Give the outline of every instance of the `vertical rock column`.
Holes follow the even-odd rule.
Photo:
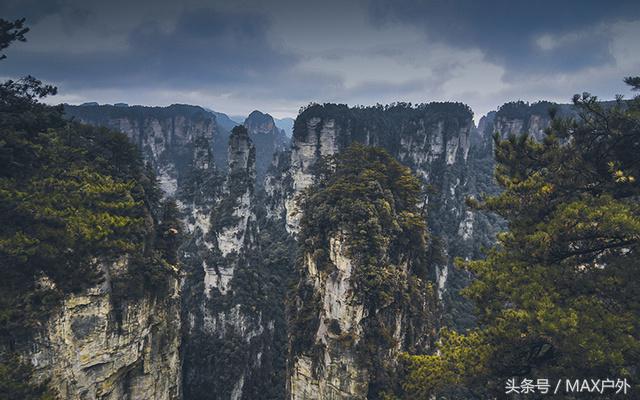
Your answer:
[[[211,213],[209,229],[202,238],[201,254],[202,274],[199,294],[195,289],[191,292],[200,299],[198,304],[192,305],[198,310],[191,313],[191,330],[186,344],[185,367],[185,397],[195,399],[242,399],[247,385],[252,384],[253,374],[260,369],[266,334],[270,334],[268,322],[263,320],[260,301],[260,260],[256,236],[258,231],[255,210],[255,149],[245,127],[239,126],[233,130],[229,139],[228,158],[228,177]]]
[[[298,235],[301,255],[297,264],[298,279],[288,303],[289,310],[288,387],[289,398],[293,400],[330,399],[379,399],[393,383],[393,374],[400,351],[428,351],[433,339],[432,331],[437,328],[437,307],[434,288],[427,279],[430,267],[426,254],[427,233],[419,205],[419,180],[383,150],[356,146],[347,148],[335,158],[335,172],[312,186],[300,207],[303,214]]]

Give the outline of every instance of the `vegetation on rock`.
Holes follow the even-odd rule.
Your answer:
[[[638,391],[637,375],[640,362],[640,291],[638,255],[640,248],[640,214],[638,177],[640,173],[640,97],[603,106],[593,95],[574,96],[578,119],[554,119],[542,142],[536,142],[526,135],[495,138],[497,166],[496,175],[505,192],[474,205],[497,213],[508,221],[508,231],[499,235],[497,245],[490,250],[486,259],[460,263],[474,272],[477,278],[464,292],[477,306],[479,328],[463,333],[447,332],[442,336],[439,355],[406,356],[407,368],[403,386],[403,397],[410,398],[447,395],[452,398],[464,398],[472,394],[479,396],[501,396],[508,378],[581,379],[599,377],[627,378]],[[630,78],[626,81],[638,90],[637,80]]]
[[[22,378],[29,375],[29,367],[16,357],[15,352],[43,323],[65,296],[102,282],[105,264],[125,256],[131,260],[129,270],[112,280],[114,302],[151,291],[159,296],[173,270],[172,245],[162,237],[155,239],[159,199],[154,178],[143,165],[138,150],[123,134],[64,120],[62,107],[52,107],[39,102],[42,98],[56,93],[56,88],[43,84],[31,76],[18,80],[10,80],[0,84],[0,260],[0,367],[4,371],[0,378],[0,387],[15,390],[9,398],[32,398],[25,393],[27,382],[11,382],[19,371]],[[25,32],[21,20],[13,23],[16,34],[1,35],[0,48],[6,48],[11,40],[23,38],[18,32]],[[165,213],[163,223],[168,224],[171,217]],[[11,23],[0,19],[2,29]],[[156,241],[162,245],[162,249],[155,249]]]
[[[394,365],[396,359],[388,353],[399,343],[394,335],[396,315],[404,315],[404,342],[399,346],[415,350],[416,342],[424,339],[424,327],[435,324],[432,313],[436,310],[424,304],[433,305],[435,294],[428,279],[429,259],[425,218],[419,206],[422,197],[420,181],[407,168],[396,161],[383,149],[354,144],[335,156],[325,158],[319,169],[316,183],[305,192],[301,200],[303,215],[299,240],[302,256],[311,255],[320,273],[331,274],[335,267],[328,254],[331,239],[342,238],[353,266],[350,286],[357,302],[366,308],[363,324],[364,337],[360,338],[357,350],[361,364],[370,371],[368,398],[378,398],[383,390],[387,390],[391,380],[386,367]],[[320,305],[312,283],[305,278],[303,269],[291,307],[290,335],[292,356],[305,352],[312,352]],[[335,323],[328,328],[339,332],[339,326]]]

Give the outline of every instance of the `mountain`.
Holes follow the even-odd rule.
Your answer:
[[[6,87],[3,93],[5,108],[0,123],[2,133],[1,226],[2,278],[0,282],[0,383],[3,398],[25,399],[30,398],[99,399],[150,398],[167,400],[178,398],[181,392],[181,270],[175,257],[182,229],[171,201],[163,201],[150,167],[145,167],[138,147],[122,133],[65,120],[60,107],[50,107],[33,101],[27,89]],[[138,137],[140,141],[151,155],[149,142]]]
[[[287,139],[268,114],[254,112],[245,122],[247,126],[239,125],[229,133],[218,125],[217,117],[211,112],[196,106],[176,105],[162,107],[64,106],[67,117],[90,124],[120,130],[141,149],[145,160],[157,175],[164,197],[175,199],[185,228],[178,255],[185,276],[182,287],[182,321],[189,321],[182,331],[181,364],[185,398],[210,398],[211,393],[218,393],[219,398],[283,398],[285,390],[286,333],[284,308],[287,283],[292,273],[292,242],[283,227],[270,224],[264,218],[264,206],[260,203],[262,183],[256,180],[259,173],[264,176],[275,152],[283,150]]]
[[[154,168],[164,192],[170,196],[174,195],[178,186],[178,180],[187,173],[196,138],[201,136],[206,139],[214,155],[214,160],[219,168],[226,169],[226,148],[229,132],[220,128],[214,115],[201,107],[177,104],[166,107],[151,107],[141,106],[117,107],[109,105],[89,106],[80,106],[64,105],[65,114],[69,117],[84,123],[110,128],[124,133],[142,150],[145,158]]]
[[[36,376],[53,377],[53,384],[73,399],[85,388],[96,398],[107,399],[130,395],[163,398],[180,390],[185,399],[378,398],[383,387],[393,384],[393,372],[402,351],[428,352],[437,339],[434,333],[441,325],[464,329],[474,325],[470,304],[458,292],[472,277],[455,266],[453,259],[482,257],[482,248],[492,244],[505,223],[494,215],[467,208],[465,199],[499,192],[493,177],[493,132],[503,135],[528,133],[537,138],[550,122],[547,109],[554,107],[570,112],[565,105],[510,103],[482,118],[476,128],[470,108],[460,103],[397,104],[354,108],[338,104],[310,105],[297,116],[290,141],[271,116],[256,110],[230,132],[218,122],[226,118],[200,107],[185,105],[158,107],[94,105],[64,106],[67,119],[120,131],[140,150],[145,164],[157,177],[163,199],[176,201],[175,214],[181,227],[175,258],[180,268],[181,284],[156,302],[146,296],[119,306],[113,288],[99,284],[78,295],[66,297],[63,308],[47,324],[49,335],[35,347],[66,346],[61,355],[95,350],[107,363],[94,371],[94,357],[89,364],[69,362],[56,370],[56,354],[41,352],[32,356],[41,363]],[[114,276],[137,265],[118,261],[103,267]],[[125,332],[94,321],[123,317]],[[60,389],[67,370],[81,377],[78,383]],[[157,346],[156,338],[169,344],[136,354],[132,347]],[[96,390],[90,374],[112,382]],[[64,321],[75,321],[76,336],[70,337]],[[126,378],[114,373],[124,367]],[[151,379],[160,383],[152,392]],[[144,362],[144,373],[135,368]],[[164,234],[175,228],[155,230]]]
[[[367,343],[369,320],[340,304],[353,304],[375,313],[379,308],[368,300],[352,296],[360,290],[355,278],[366,266],[348,254],[358,240],[357,233],[342,233],[331,230],[314,232],[326,238],[299,260],[295,255],[313,236],[301,227],[310,212],[300,201],[300,195],[321,180],[323,157],[340,155],[355,143],[384,148],[392,158],[409,167],[425,195],[420,201],[427,231],[429,260],[424,262],[421,285],[433,288],[433,298],[423,300],[424,329],[431,331],[441,324],[466,328],[474,324],[469,304],[457,293],[472,277],[453,266],[454,257],[480,257],[482,246],[490,246],[502,223],[495,216],[467,209],[464,199],[498,191],[493,179],[492,132],[498,130],[506,134],[516,132],[519,125],[536,133],[549,122],[541,106],[508,106],[482,119],[482,131],[474,126],[472,110],[460,103],[432,103],[415,106],[401,103],[385,106],[352,108],[333,104],[308,106],[296,119],[290,144],[271,116],[255,110],[227,137],[214,114],[198,107],[176,105],[164,109],[108,106],[66,107],[67,113],[82,121],[121,129],[143,149],[143,155],[157,171],[167,196],[176,196],[186,229],[180,256],[186,277],[182,295],[183,321],[189,321],[183,334],[182,357],[185,398],[199,399],[218,392],[218,398],[284,398],[307,398],[331,393],[338,398],[360,398],[371,397],[390,377],[378,376],[365,365],[394,365],[397,352],[387,344],[375,343],[387,356],[369,354],[366,363],[349,361],[364,356],[344,348],[344,337],[355,343]],[[343,274],[322,273],[310,260],[321,252],[329,255],[328,262]],[[400,338],[421,336],[428,341],[433,337],[418,333],[416,323],[408,319],[398,326]],[[408,340],[399,349],[429,345]],[[332,202],[314,206],[329,215]],[[225,149],[225,168],[214,158]],[[287,294],[288,282],[294,282],[298,290],[292,294]],[[309,331],[287,330],[286,326],[306,326]],[[392,294],[409,290],[404,282]],[[345,391],[330,392],[336,384]],[[285,310],[292,300],[298,307]],[[384,320],[403,313],[391,312]]]
[[[245,126],[237,126],[232,131],[229,142],[228,173],[222,184],[213,190],[214,195],[203,202],[191,203],[189,184],[185,188],[185,195],[181,200],[182,204],[194,204],[185,208],[186,212],[196,216],[192,231],[192,237],[183,249],[183,259],[190,272],[185,285],[184,316],[191,324],[184,337],[183,358],[185,398],[204,399],[216,394],[216,398],[258,398],[261,394],[274,393],[269,398],[282,397],[284,390],[281,375],[284,369],[283,354],[284,349],[278,346],[276,336],[285,334],[281,319],[283,299],[277,297],[271,285],[281,285],[273,268],[284,268],[272,253],[276,248],[264,248],[263,235],[273,233],[268,227],[261,226],[258,217],[259,206],[256,201],[256,149]]]
[[[277,178],[267,178],[265,187],[272,210],[269,214],[285,220],[288,231],[295,236],[299,229],[301,214],[296,198],[317,179],[316,175],[321,158],[338,154],[353,143],[382,147],[403,164],[411,168],[421,181],[426,194],[422,206],[426,207],[427,225],[433,238],[431,244],[441,255],[431,269],[432,279],[447,310],[447,317],[453,325],[466,326],[472,324],[467,303],[458,296],[458,288],[467,282],[469,276],[452,265],[455,257],[470,257],[479,253],[482,245],[491,240],[493,234],[491,222],[481,228],[490,217],[472,212],[465,207],[465,198],[478,193],[478,181],[492,180],[492,169],[478,167],[478,158],[489,163],[492,158],[482,158],[491,148],[476,149],[471,142],[474,127],[471,110],[465,105],[458,103],[432,103],[415,106],[400,103],[388,106],[353,108],[335,104],[313,105],[304,110],[296,119],[289,158],[281,162],[284,167]],[[277,182],[285,182],[285,186],[279,186]],[[483,241],[476,239],[487,236]]]
[[[299,275],[289,311],[290,331],[289,337],[287,386],[291,399],[325,398],[348,399],[377,399],[392,386],[400,352],[424,352],[434,344],[435,337],[433,333],[438,325],[437,293],[429,278],[432,266],[427,254],[427,231],[420,200],[421,185],[417,177],[382,149],[352,144],[336,156],[332,175],[310,187],[305,201],[301,206],[302,216],[298,238],[302,255],[296,265]]]
[[[289,141],[284,132],[276,126],[272,116],[255,110],[246,118],[243,124],[247,129],[252,140],[256,147],[256,169],[258,182],[261,186],[268,168],[271,164],[275,153],[284,149]]]
[[[65,115],[85,123],[107,127],[124,132],[146,152],[149,160],[154,166],[166,193],[173,194],[177,188],[177,180],[180,174],[184,174],[188,166],[185,156],[180,154],[169,154],[188,152],[195,134],[201,130],[208,141],[213,155],[213,161],[220,170],[224,171],[227,167],[227,143],[231,130],[238,125],[225,114],[195,106],[174,104],[168,107],[160,107],[100,105],[90,104],[78,106],[65,105]],[[254,111],[243,121],[256,148],[256,163],[257,183],[261,185],[267,170],[271,164],[274,154],[285,147],[289,140],[281,129],[277,128],[271,115]],[[162,166],[157,162],[161,159],[176,161]]]
[[[231,118],[226,114],[219,112],[206,108],[204,108],[208,111],[209,111],[215,115],[217,123],[221,128],[226,130],[230,132],[235,126],[239,125],[241,124],[237,122]]]

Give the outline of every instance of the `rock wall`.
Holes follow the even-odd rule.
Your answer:
[[[408,166],[422,180],[425,191],[424,206],[427,210],[427,223],[432,234],[441,244],[442,260],[434,277],[447,307],[463,302],[456,292],[470,279],[465,272],[456,270],[453,264],[454,257],[471,257],[480,252],[481,245],[474,242],[478,235],[492,236],[495,232],[485,233],[492,225],[485,223],[486,216],[478,216],[466,207],[465,198],[476,194],[483,186],[477,182],[493,181],[491,148],[479,146],[474,135],[479,135],[473,123],[473,114],[467,106],[457,103],[431,103],[414,107],[404,104],[363,108],[349,108],[343,105],[313,105],[300,114],[296,120],[289,157],[287,161],[288,170],[276,169],[272,177],[266,177],[269,183],[267,201],[273,216],[278,218],[284,211],[288,232],[295,236],[298,232],[301,215],[297,197],[314,182],[319,161],[324,157],[336,154],[354,142],[383,147],[400,162]],[[471,305],[465,304],[466,310],[453,310],[449,314],[461,314],[452,319],[466,319]],[[470,327],[471,320],[462,324]]]
[[[158,298],[148,296],[116,306],[110,279],[128,268],[126,258],[116,262],[100,265],[105,274],[104,282],[77,295],[68,296],[56,312],[52,315],[32,341],[29,354],[34,370],[35,379],[48,382],[61,399],[98,399],[102,400],[137,399],[181,399],[180,322],[180,300],[179,279],[175,278],[171,281],[171,292],[168,297]]]
[[[493,121],[485,127],[486,132],[497,132],[500,136],[505,138],[510,135],[516,135],[527,134],[535,140],[541,141],[545,135],[545,131],[550,125],[552,119],[551,114],[561,117],[576,117],[576,112],[574,106],[567,104],[558,104],[545,101],[541,101],[534,103],[529,103],[520,101],[506,103],[500,107],[494,116]]]
[[[223,399],[282,398],[287,376],[291,398],[365,398],[369,371],[357,358],[353,345],[363,338],[363,323],[368,311],[356,302],[349,282],[355,261],[348,257],[349,237],[336,235],[327,250],[337,271],[331,275],[319,271],[307,253],[297,267],[310,284],[321,306],[312,340],[325,349],[320,360],[317,353],[302,352],[289,361],[289,371],[284,371],[287,336],[284,314],[285,298],[296,252],[293,240],[299,233],[301,213],[297,197],[316,181],[319,163],[324,157],[336,155],[354,142],[383,147],[420,177],[425,193],[423,206],[432,239],[433,269],[431,278],[444,308],[444,323],[461,328],[472,326],[471,306],[457,294],[471,277],[452,266],[454,257],[481,257],[481,247],[491,245],[502,223],[497,218],[467,208],[464,199],[498,192],[493,177],[493,132],[516,133],[523,130],[538,138],[549,122],[537,108],[507,107],[482,119],[480,127],[474,128],[471,111],[463,104],[435,103],[412,107],[404,104],[366,108],[350,108],[340,105],[310,106],[297,117],[291,144],[288,150],[269,114],[253,113],[245,122],[247,130],[230,135],[217,125],[214,115],[198,107],[176,105],[165,108],[92,106],[67,108],[68,114],[85,122],[121,130],[140,146],[146,159],[157,172],[165,196],[177,199],[187,231],[179,255],[186,274],[182,289],[182,376],[186,399]],[[106,368],[94,360],[65,367],[75,375],[82,389],[113,396],[144,392],[140,398],[166,398],[163,393],[177,393],[164,353],[158,354],[146,349],[160,334],[144,337],[133,325],[145,332],[164,326],[155,317],[169,318],[173,310],[144,302],[133,305],[123,315],[126,337],[111,336],[108,325],[93,334],[102,336],[103,355],[111,345],[114,361]],[[108,309],[99,288],[83,306],[69,305],[52,325],[51,343],[67,343],[62,332],[73,316],[107,315]],[[39,362],[43,372],[56,363],[52,354],[42,354]],[[399,318],[394,338],[399,340],[406,329],[401,317],[390,315],[384,318]],[[141,341],[145,343],[137,353],[130,348]],[[149,387],[151,379],[157,382],[153,393]],[[72,351],[56,344],[62,353]],[[140,364],[146,373],[137,373]]]
[[[284,200],[284,207],[286,211],[286,226],[289,233],[296,234],[299,228],[300,213],[296,198],[301,192],[312,184],[314,180],[314,168],[319,160],[323,157],[334,155],[339,151],[338,137],[341,127],[336,125],[335,120],[330,119],[325,121],[318,117],[305,118],[300,116],[300,124],[304,124],[304,131],[294,137],[290,153],[289,168],[286,172],[288,178],[281,180],[290,186],[287,190],[288,194]]]
[[[332,165],[334,172],[311,187],[301,208],[304,213],[298,234],[300,253],[296,266],[298,277],[289,300],[288,399],[380,399],[392,385],[400,351],[428,352],[432,345],[438,325],[439,310],[435,287],[429,279],[431,264],[427,259],[427,236],[419,206],[419,181],[386,152],[359,146],[339,155]]]
[[[218,127],[214,114],[196,106],[176,105],[165,107],[144,107],[140,106],[118,107],[105,105],[101,106],[65,106],[65,112],[68,116],[87,124],[102,126],[125,133],[141,150],[144,158],[154,169],[163,192],[167,197],[175,195],[181,178],[190,171],[190,163],[193,153],[193,146],[198,136],[206,139],[214,152],[221,155],[225,154],[228,134]],[[224,166],[227,161],[222,157],[214,161]],[[223,148],[224,152],[218,150]]]
[[[209,225],[196,229],[190,241],[183,249],[185,262],[192,274],[187,284],[183,317],[187,324],[185,328],[184,363],[185,397],[192,399],[229,399],[278,398],[284,390],[284,353],[284,330],[282,313],[283,299],[276,292],[284,290],[284,283],[278,283],[278,271],[270,270],[274,257],[269,254],[283,244],[284,240],[269,247],[262,235],[274,231],[268,226],[263,234],[258,224],[256,195],[256,149],[247,130],[242,126],[234,128],[229,140],[228,155],[228,174],[221,191],[210,199]],[[277,344],[276,334],[280,335],[281,346]],[[276,261],[274,267],[285,268]]]
[[[355,349],[363,337],[363,319],[365,315],[364,305],[358,302],[351,283],[354,264],[345,251],[348,240],[344,235],[337,235],[330,240],[329,257],[336,269],[335,273],[320,272],[311,254],[304,254],[303,274],[311,283],[320,304],[319,314],[315,317],[318,321],[318,327],[312,342],[322,349],[322,355],[314,357],[312,353],[302,353],[295,356],[291,363],[289,379],[290,399],[365,399],[368,391],[369,371],[357,361],[358,356]]]
[[[350,109],[345,106],[327,105],[310,107],[297,118],[291,149],[289,170],[286,176],[290,182],[291,190],[284,203],[287,211],[287,229],[294,234],[298,230],[299,215],[295,199],[304,189],[313,183],[315,166],[321,158],[335,154],[353,142],[358,142],[368,145],[384,147],[401,162],[412,168],[417,175],[423,179],[425,185],[439,185],[440,192],[436,196],[446,198],[461,182],[450,182],[439,174],[443,170],[463,169],[467,164],[470,147],[470,134],[474,128],[471,111],[465,106],[451,103],[448,107],[453,109],[449,116],[437,109],[448,106],[440,104],[430,104],[420,108],[391,109],[387,110],[374,108],[367,114],[367,109]],[[373,114],[377,120],[368,114]]]
[[[281,283],[289,268],[288,237],[280,237],[280,225],[270,224],[260,231],[258,226],[256,194],[256,146],[253,142],[254,137],[262,149],[260,156],[269,163],[276,148],[281,148],[280,135],[270,116],[258,112],[253,116],[265,118],[249,118],[246,122],[251,129],[231,135],[217,125],[214,114],[199,107],[175,105],[167,107],[66,106],[66,114],[87,123],[120,129],[141,148],[144,157],[156,171],[165,197],[174,197],[179,207],[186,230],[180,252],[180,262],[185,273],[182,291],[182,342],[184,395],[188,399],[209,398],[229,399],[254,398],[257,392],[266,398],[281,398],[284,390],[284,351],[286,343],[283,311],[285,283]],[[279,339],[273,339],[277,328]]]

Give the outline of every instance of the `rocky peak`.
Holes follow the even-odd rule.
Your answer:
[[[455,180],[451,181],[441,173],[442,171],[460,169],[466,164],[470,147],[470,134],[473,128],[473,114],[467,106],[460,103],[432,103],[415,106],[403,103],[391,105],[361,108],[350,108],[345,105],[327,104],[310,106],[299,115],[295,122],[290,165],[291,190],[285,205],[287,212],[287,228],[290,233],[297,233],[299,214],[294,200],[296,196],[313,182],[315,165],[322,157],[335,154],[353,142],[385,148],[397,159],[414,170],[426,185],[441,186],[441,193],[450,193],[452,185],[459,185]]]
[[[479,121],[478,125],[474,132],[475,133],[472,137],[472,142],[474,145],[485,146],[488,142],[492,141],[493,132],[492,132],[496,115],[496,111],[492,111],[487,114],[481,117]]]
[[[473,120],[473,113],[469,107],[461,103],[432,103],[416,105],[400,103],[385,106],[361,107],[333,104],[314,104],[303,110],[295,121],[287,171],[278,171],[279,177],[270,182],[268,204],[271,209],[268,215],[285,215],[286,230],[296,237],[299,233],[302,214],[299,203],[299,195],[317,180],[318,161],[323,157],[338,154],[354,143],[384,148],[396,159],[413,171],[419,178],[425,193],[422,204],[431,235],[438,240],[438,263],[434,267],[439,293],[445,305],[461,303],[458,296],[448,296],[446,292],[454,292],[468,277],[456,269],[453,263],[454,257],[466,257],[481,250],[475,245],[477,237],[487,232],[487,240],[491,240],[492,230],[478,227],[480,223],[491,224],[484,217],[470,211],[464,203],[467,196],[477,196],[493,180],[491,158],[479,157],[490,153],[490,148],[479,154],[473,135],[477,133]],[[456,319],[467,319],[463,311],[452,311]],[[272,182],[282,182],[281,188]]]
[[[299,239],[302,256],[297,266],[300,278],[291,298],[288,389],[291,400],[318,399],[379,399],[384,388],[388,388],[391,378],[386,371],[394,371],[399,353],[405,351],[428,350],[432,340],[430,331],[437,326],[434,289],[427,279],[430,266],[420,255],[426,253],[426,232],[424,224],[411,225],[403,221],[401,215],[420,217],[418,180],[384,150],[353,145],[337,155],[334,174],[309,189],[312,194],[302,205],[303,214]],[[377,198],[379,202],[362,207],[364,198]],[[364,189],[351,190],[343,188],[345,182]],[[401,293],[411,293],[411,305],[404,298]],[[407,185],[398,185],[402,182],[413,182]]]
[[[118,276],[125,276],[131,267],[129,258],[123,257],[115,261],[102,263],[98,265],[107,278],[104,282],[65,298],[62,305],[54,312],[42,331],[31,344],[30,356],[38,379],[46,382],[58,392],[59,398],[77,400],[89,398],[103,400],[113,400],[127,398],[170,400],[181,398],[180,351],[180,285],[177,277],[171,277],[168,283],[169,293],[161,302],[148,294],[137,299],[118,302],[114,282]],[[115,322],[115,315],[121,315],[121,321]]]
[[[207,170],[210,168],[215,168],[213,161],[213,157],[209,142],[205,136],[198,136],[194,141],[194,151],[192,164],[194,169],[199,170]]]
[[[244,120],[244,125],[256,148],[256,173],[258,185],[262,186],[266,172],[273,160],[275,153],[283,150],[288,142],[288,139],[283,131],[276,127],[274,120],[271,115],[255,110]]]
[[[248,129],[250,133],[255,134],[260,133],[265,134],[275,134],[279,133],[279,131],[275,124],[273,117],[271,115],[263,113],[257,110],[252,111],[244,122],[244,126]]]
[[[253,398],[250,391],[258,391],[261,384],[259,376],[268,368],[274,356],[271,349],[274,321],[265,310],[273,304],[256,304],[262,289],[262,262],[257,241],[259,232],[255,210],[255,169],[256,149],[245,126],[236,126],[229,137],[228,154],[228,174],[224,188],[212,210],[210,230],[200,239],[204,246],[200,247],[202,258],[193,268],[200,268],[201,280],[192,286],[193,297],[189,300],[194,305],[189,311],[193,317],[193,326],[184,346],[185,398],[209,398],[212,394],[218,398],[232,399]],[[202,357],[203,349],[207,357]]]
[[[465,306],[451,307],[461,300],[451,294],[467,279],[450,262],[456,257],[478,257],[479,247],[491,245],[499,220],[465,208],[465,198],[497,190],[493,181],[492,132],[540,132],[547,126],[546,113],[530,105],[508,106],[481,119],[479,128],[474,128],[472,111],[460,103],[433,103],[414,106],[406,104],[350,108],[344,105],[312,105],[296,118],[291,147],[269,114],[255,111],[230,133],[219,129],[215,116],[196,107],[174,106],[168,108],[96,106],[71,108],[71,114],[88,123],[109,126],[127,133],[154,167],[167,194],[177,190],[184,214],[187,228],[182,265],[188,274],[183,287],[185,336],[182,345],[185,398],[208,398],[214,392],[221,398],[283,398],[285,377],[291,398],[366,398],[374,382],[384,382],[360,358],[378,362],[380,371],[393,370],[392,355],[415,346],[426,349],[433,338],[423,329],[435,326],[438,296],[454,323],[447,319],[448,326],[469,326],[455,322],[465,317]],[[411,268],[417,261],[409,254],[373,270],[388,282],[387,276],[399,278],[397,292],[407,293],[413,286],[422,316],[413,315],[402,301],[379,307],[360,297],[359,276],[369,268],[354,251],[361,238],[347,226],[322,233],[324,239],[302,250],[298,262],[285,257],[296,252],[291,233],[299,235],[298,246],[304,246],[310,236],[299,228],[304,213],[295,200],[302,191],[318,181],[317,168],[322,156],[339,155],[354,143],[382,147],[417,176],[428,194],[416,212],[425,215],[430,237],[440,240],[431,242],[429,252],[435,254],[427,275],[416,280]],[[293,318],[309,329],[298,329],[295,337],[286,335],[284,304],[293,305]],[[285,284],[294,265],[301,278],[292,302],[285,302]],[[383,328],[395,344],[370,342],[371,327]],[[255,187],[272,164],[264,184],[264,199]],[[382,248],[379,259],[388,259],[397,252]],[[288,360],[290,369],[285,372],[284,361],[287,344],[291,346]],[[380,349],[381,355],[362,353],[368,348]],[[268,386],[279,395],[266,396]],[[219,169],[212,170],[212,153]],[[419,320],[426,321],[428,326],[417,326]],[[226,180],[219,171],[225,169],[228,173]]]
[[[530,103],[520,101],[506,103],[501,106],[495,115],[495,119],[493,127],[493,131],[499,133],[502,137],[506,137],[510,135],[516,135],[527,134],[540,142],[544,136],[544,131],[549,125],[551,120],[550,113],[553,109],[558,110],[561,106],[557,104],[545,101]]]
[[[249,174],[251,176],[255,176],[255,161],[256,151],[248,132],[247,128],[243,126],[236,126],[232,131],[231,135],[229,138],[228,159],[229,171],[230,176],[242,172]]]

